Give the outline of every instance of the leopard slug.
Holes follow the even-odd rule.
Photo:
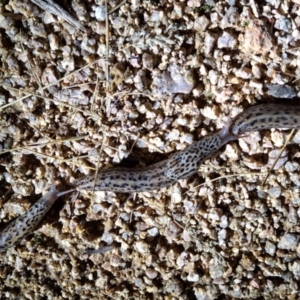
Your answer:
[[[208,158],[221,148],[225,144],[230,141],[238,138],[229,132],[230,122],[227,123],[220,132],[207,136],[191,145],[182,151],[172,155],[167,159],[152,165],[142,168],[129,169],[127,168],[114,168],[99,172],[96,179],[93,175],[87,176],[77,180],[73,183],[78,191],[109,191],[123,193],[127,193],[142,192],[157,189],[171,185],[180,179],[186,178],[197,172],[198,168],[204,160]]]
[[[271,103],[267,104],[261,104],[249,107],[239,114],[233,121],[233,125],[231,130],[232,134],[236,136],[240,136],[247,132],[254,131],[276,128],[300,129],[300,105],[282,104]]]
[[[236,117],[232,122],[228,122],[221,131],[203,138],[181,151],[172,155],[167,159],[144,168],[131,169],[121,168],[114,168],[99,172],[94,183],[94,176],[87,176],[77,180],[73,183],[78,191],[86,190],[91,191],[108,191],[124,193],[142,192],[157,189],[168,186],[181,179],[186,178],[197,172],[198,168],[202,162],[219,150],[223,145],[230,141],[237,139],[247,132],[275,128],[279,128],[300,129],[300,106],[294,106],[282,104],[276,104],[272,103],[253,106],[246,109]],[[58,197],[75,190],[74,189],[64,192],[58,192],[55,187],[52,174],[52,185],[50,191],[37,202],[24,214],[16,219],[3,230],[0,234],[0,251],[4,251],[20,242],[26,236],[32,232],[51,207]]]
[[[52,171],[52,184],[49,192],[46,194],[33,205],[29,209],[27,212],[17,218],[8,225],[0,234],[0,252],[7,250],[9,248],[14,246],[20,242],[24,238],[28,235],[33,232],[33,231],[49,210],[57,199],[59,197],[63,195],[73,191],[74,190],[70,190],[63,192],[59,192],[56,188],[54,182],[54,177]]]

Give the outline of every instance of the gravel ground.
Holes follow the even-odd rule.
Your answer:
[[[294,98],[297,94],[300,72],[299,46],[300,34],[300,1],[276,0],[263,1],[247,0],[237,1],[191,0],[187,1],[155,0],[109,1],[107,11],[103,0],[76,0],[59,3],[87,30],[77,29],[60,18],[45,11],[28,0],[2,0],[0,8],[0,36],[1,76],[0,99],[0,217],[2,226],[23,213],[49,189],[51,170],[53,166],[57,187],[62,191],[71,188],[74,179],[113,165],[146,165],[162,160],[170,153],[181,150],[196,140],[221,128],[229,117],[233,117],[250,105],[278,98]],[[201,166],[198,174],[187,180],[183,180],[168,188],[132,195],[115,194],[111,192],[83,193],[74,197],[66,196],[56,202],[36,230],[18,245],[0,254],[0,299],[258,299],[299,299],[300,259],[299,228],[300,206],[300,171],[299,132],[294,135],[265,183],[263,181],[290,132],[284,129],[252,133],[225,146],[220,153]],[[103,253],[87,255],[86,248],[97,249],[103,247]]]

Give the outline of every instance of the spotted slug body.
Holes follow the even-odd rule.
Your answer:
[[[59,197],[63,195],[74,190],[70,190],[65,192],[58,192],[54,184],[53,173],[52,176],[52,185],[50,191],[37,201],[34,205],[30,207],[28,211],[10,223],[0,234],[0,252],[14,246],[20,242],[24,238],[33,231],[49,210],[57,199]]]
[[[238,136],[243,134],[247,132],[254,131],[263,130],[273,128],[279,128],[300,129],[300,105],[280,104],[270,103],[268,104],[263,104],[252,106],[246,109],[235,118],[233,122],[232,131],[231,129],[232,134]]]
[[[167,159],[158,163],[142,168],[131,169],[125,168],[114,168],[104,171],[98,173],[96,180],[93,175],[82,178],[75,181],[74,184],[79,191],[85,190],[90,191],[108,191],[124,193],[142,192],[157,189],[168,186],[183,178],[186,178],[197,172],[199,165],[206,159],[222,147],[226,142],[237,138],[229,132],[230,125],[228,122],[221,131],[215,134],[205,137],[197,142],[188,147],[184,150],[171,156]]]
[[[137,168],[133,169],[125,168],[114,168],[99,172],[95,181],[95,177],[92,175],[76,180],[73,184],[75,185],[77,190],[81,191],[83,190],[92,191],[94,187],[95,191],[110,191],[122,193],[129,193],[146,191],[155,189],[163,187],[172,184],[174,180],[167,178],[164,174],[167,162],[167,160],[165,160],[150,166],[143,168]],[[96,185],[94,186],[94,180]]]
[[[225,144],[229,141],[238,138],[228,132],[229,124],[228,123],[220,132],[206,137],[194,143],[182,151],[176,153],[169,158],[166,167],[165,176],[176,181],[186,178],[196,173],[199,167],[202,163],[216,152]]]

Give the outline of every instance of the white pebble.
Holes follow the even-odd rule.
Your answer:
[[[281,188],[278,186],[276,186],[271,188],[270,187],[269,192],[270,196],[274,198],[278,198],[281,194]]]
[[[193,140],[193,135],[189,133],[186,133],[182,135],[180,139],[181,144],[182,143],[185,143],[192,144]]]
[[[141,241],[139,241],[135,243],[135,247],[138,252],[142,254],[145,254],[149,252],[149,244],[145,243],[147,242]]]
[[[289,161],[285,164],[285,168],[287,172],[293,172],[298,169],[299,165],[297,162],[289,162]]]
[[[278,29],[286,32],[289,33],[291,29],[292,25],[290,20],[283,16],[282,16],[278,19],[277,19],[274,25],[274,27]]]
[[[251,78],[252,74],[252,73],[251,69],[245,67],[241,67],[243,68],[238,69],[235,73],[236,76],[241,78],[243,79],[247,79]]]
[[[293,274],[297,277],[299,277],[300,275],[300,264],[299,260],[295,261],[294,261],[292,265],[289,268],[290,271],[294,273]]]
[[[218,43],[218,48],[228,48],[232,49],[236,47],[237,43],[237,40],[231,35],[227,32],[225,30],[220,38],[219,36]]]
[[[286,163],[288,159],[287,155],[287,151],[283,151],[283,152],[277,162],[274,167],[274,170],[276,170],[278,169]],[[269,152],[269,156],[268,165],[270,167],[272,166],[275,160],[276,159],[280,152],[280,150],[273,150]]]
[[[249,82],[249,86],[252,87],[259,89],[262,89],[263,85],[263,83],[252,80]]]
[[[158,272],[153,269],[150,269],[150,268],[146,270],[145,274],[151,279],[153,279],[157,277],[158,273]]]
[[[300,131],[296,131],[298,132],[294,135],[293,139],[293,143],[298,144],[300,144]]]
[[[195,282],[199,281],[199,275],[195,273],[190,273],[187,277],[187,281],[191,282]]]
[[[262,75],[261,68],[256,64],[255,63],[252,67],[252,72],[255,78],[260,79]]]
[[[216,38],[212,35],[206,32],[204,42],[205,46],[205,50],[204,51],[206,55],[210,54],[212,51],[216,42]]]
[[[217,106],[215,105],[211,106],[207,106],[203,109],[200,110],[202,115],[207,118],[210,119],[214,119],[214,120],[218,118],[219,116],[219,110]]]
[[[290,250],[288,249],[293,249],[297,246],[298,240],[298,236],[294,234],[290,234],[288,233],[284,235],[283,235],[280,240],[278,244],[278,248],[281,249],[285,249]]]
[[[227,237],[227,233],[226,229],[223,229],[218,232],[218,237],[219,241],[224,241]]]
[[[196,18],[194,22],[194,29],[201,32],[206,30],[209,24],[209,20],[204,16],[202,16],[197,18]]]
[[[266,253],[267,253],[272,256],[274,255],[276,250],[276,246],[272,243],[268,241],[266,241],[265,249]]]
[[[216,85],[218,81],[218,72],[214,70],[210,70],[208,74],[208,77],[212,85]]]
[[[154,227],[148,230],[147,231],[149,235],[153,237],[157,236],[159,232],[158,228]]]
[[[95,16],[98,21],[105,21],[106,19],[106,7],[103,5],[99,6],[98,6],[95,11]]]
[[[168,135],[168,139],[169,141],[173,141],[173,140],[175,141],[179,139],[180,133],[178,129],[172,129],[172,130]]]
[[[272,131],[271,134],[271,139],[275,146],[278,147],[278,148],[283,146],[285,141],[284,134],[282,132],[276,131]]]

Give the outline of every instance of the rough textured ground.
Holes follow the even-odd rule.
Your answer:
[[[56,182],[60,190],[71,188],[74,179],[121,162],[131,165],[138,163],[142,166],[164,159],[169,153],[183,149],[196,140],[221,128],[229,116],[234,116],[249,105],[271,100],[273,95],[287,98],[297,95],[300,72],[299,46],[300,7],[296,1],[269,0],[185,1],[109,1],[107,26],[105,22],[105,2],[100,0],[61,1],[61,6],[83,25],[86,31],[78,30],[61,19],[44,11],[27,0],[3,0],[0,5],[0,121],[0,217],[2,226],[23,213],[50,188],[50,168],[54,167]],[[272,130],[254,133],[224,147],[219,155],[206,162],[199,170],[199,174],[168,188],[134,195],[124,195],[107,192],[80,195],[72,201],[70,196],[59,199],[35,231],[19,245],[0,254],[0,299],[164,299],[299,299],[300,260],[299,228],[300,204],[299,149],[300,135],[296,133],[264,185],[262,181],[287,138],[289,131]],[[90,255],[84,254],[86,248],[96,248],[113,246],[108,252]],[[283,84],[292,88],[281,91]]]

